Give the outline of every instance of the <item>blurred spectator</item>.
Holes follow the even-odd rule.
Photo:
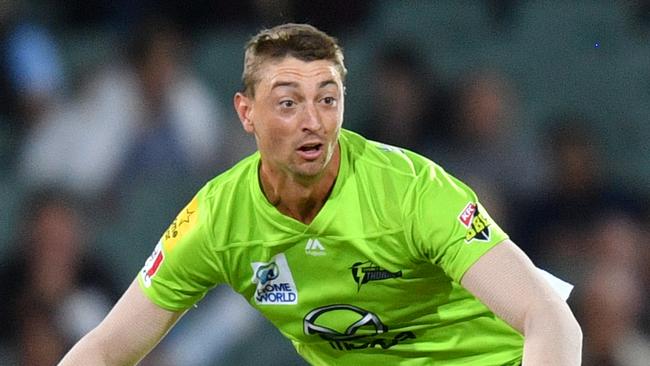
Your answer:
[[[87,229],[71,197],[52,191],[45,191],[31,196],[26,203],[21,223],[22,227],[14,252],[0,270],[0,294],[3,300],[0,304],[0,320],[4,326],[0,328],[0,339],[6,349],[15,350],[15,354],[0,356],[0,364],[18,364],[23,366],[55,364],[78,339],[101,321],[117,298],[118,292],[104,263],[90,251]]]
[[[217,103],[207,89],[184,65],[182,41],[169,23],[154,21],[135,30],[127,51],[127,60],[116,60],[97,74],[80,93],[79,98],[51,114],[28,136],[21,159],[20,171],[27,182],[38,184],[59,183],[86,197],[98,198],[109,191],[118,192],[139,178],[158,179],[170,174],[181,176],[188,174],[200,175],[213,170],[218,157],[217,152],[223,138],[221,112]]]
[[[567,114],[557,118],[549,124],[550,131],[545,142],[551,168],[549,174],[551,180],[547,186],[527,202],[515,204],[519,207],[526,207],[517,213],[518,224],[515,236],[533,258],[548,266],[562,266],[561,271],[578,277],[582,271],[585,246],[598,218],[614,210],[626,212],[639,217],[642,207],[636,195],[618,182],[606,180],[607,162],[601,153],[602,145],[589,127],[591,123],[582,116]]]
[[[12,164],[13,152],[28,129],[36,123],[44,113],[52,107],[63,87],[63,72],[57,45],[48,29],[28,17],[25,12],[21,3],[11,0],[0,2],[0,146],[0,163]]]
[[[449,133],[449,94],[427,62],[426,58],[415,45],[401,44],[387,44],[380,47],[374,59],[374,72],[371,78],[373,94],[371,102],[369,119],[362,125],[365,135],[369,138],[416,151],[421,153],[427,143],[434,143],[445,139]]]
[[[577,291],[570,301],[584,332],[584,364],[596,366],[631,366],[647,364],[650,343],[642,331],[641,320],[648,317],[648,290],[643,281],[642,268],[648,267],[643,258],[648,258],[648,246],[641,242],[642,214],[644,205],[639,196],[614,180],[607,181],[607,161],[601,153],[601,144],[590,127],[593,123],[580,116],[565,113],[550,124],[549,133],[545,141],[551,167],[551,183],[529,201],[516,203],[518,224],[512,234],[513,238],[520,243],[538,265],[573,283]]]
[[[519,139],[520,133],[517,123],[519,103],[515,96],[514,87],[506,76],[497,70],[482,69],[469,74],[465,79],[460,81],[453,105],[454,111],[452,119],[449,123],[452,134],[443,141],[430,143],[427,154],[453,174],[473,187],[481,197],[493,199],[494,203],[486,201],[484,203],[494,217],[508,230],[508,215],[503,197],[524,195],[533,191],[541,185],[544,172],[544,167],[534,146],[530,144],[525,144]]]
[[[585,280],[577,294],[577,315],[582,325],[584,336],[584,366],[645,366],[650,358],[650,340],[640,327],[640,322],[643,317],[648,317],[648,288],[644,288],[641,269],[647,265],[649,247],[642,241],[641,220],[622,213],[601,216],[595,224],[591,233],[583,260],[588,263]]]

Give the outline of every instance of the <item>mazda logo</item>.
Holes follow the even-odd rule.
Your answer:
[[[388,331],[388,327],[382,323],[378,316],[371,312],[352,305],[340,304],[336,304],[315,309],[308,313],[304,319],[304,332],[308,335],[313,335],[317,334],[323,339],[336,341],[351,340],[375,335],[384,333]],[[354,319],[342,333],[332,328],[338,324],[330,320],[335,319],[348,319],[352,314],[352,319],[359,318],[355,322]],[[335,313],[333,317],[320,317],[327,313]]]

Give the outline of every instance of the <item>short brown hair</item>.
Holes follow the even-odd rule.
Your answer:
[[[341,47],[338,44],[336,39],[308,24],[300,24],[289,23],[263,30],[249,40],[245,48],[244,69],[242,77],[244,94],[250,97],[254,97],[255,87],[258,81],[257,74],[261,64],[272,59],[282,59],[289,56],[303,61],[328,60],[333,62],[340,73],[341,79],[344,83],[347,72],[344,63],[344,59]]]

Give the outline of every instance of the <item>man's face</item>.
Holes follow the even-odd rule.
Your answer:
[[[336,150],[338,137],[343,119],[344,92],[341,77],[331,61],[322,60],[305,62],[292,57],[287,57],[281,60],[271,60],[263,63],[258,72],[258,83],[255,88],[255,98],[249,98],[239,93],[235,97],[235,106],[245,130],[255,136],[258,148],[262,157],[262,164],[276,173],[284,174],[303,180],[318,177],[323,173]]]

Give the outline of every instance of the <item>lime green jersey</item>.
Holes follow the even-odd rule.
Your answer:
[[[307,225],[281,213],[266,199],[259,185],[259,153],[254,154],[206,184],[182,211],[164,234],[138,277],[141,288],[153,302],[166,309],[177,311],[191,307],[216,285],[227,284],[243,296],[289,338],[302,356],[313,365],[516,365],[522,360],[523,337],[495,315],[460,285],[464,273],[478,258],[508,237],[492,220],[469,188],[429,160],[409,151],[369,141],[350,131],[342,130],[339,140],[341,160],[338,176],[327,201],[313,221]]]

